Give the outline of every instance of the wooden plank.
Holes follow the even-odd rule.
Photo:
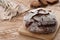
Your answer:
[[[50,40],[54,38],[59,28],[60,21],[59,20],[59,16],[60,14],[59,13],[55,13],[56,18],[58,22],[58,24],[55,32],[51,34],[35,34],[30,32],[25,28],[23,20],[22,23],[19,29],[20,34],[21,34],[32,37],[42,39],[46,40]]]

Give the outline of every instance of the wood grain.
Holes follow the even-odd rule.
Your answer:
[[[55,32],[51,34],[35,34],[30,32],[26,29],[23,21],[22,22],[22,23],[19,29],[19,32],[24,35],[36,38],[41,39],[48,40],[52,40],[55,36],[59,28],[59,23],[60,23],[58,14],[59,16],[60,14],[58,13],[54,13],[58,22],[58,24]]]
[[[7,35],[5,34],[5,35],[0,35],[0,40],[42,40],[42,39],[36,39],[36,38],[28,37],[28,36],[26,36],[19,34],[19,32],[17,31],[17,29],[19,29],[21,26],[22,25],[22,20],[21,19],[24,19],[22,18],[22,15],[19,15],[20,16],[14,17],[11,21],[0,21],[0,34],[2,30],[3,32],[5,32],[5,30],[8,30],[8,29],[14,32],[13,33],[10,32]],[[59,21],[60,21],[60,2],[58,4],[55,4],[55,5],[50,5],[51,6],[45,7],[54,11],[58,19],[59,18]],[[33,1],[34,1],[34,0],[17,0],[18,2],[22,2],[23,4],[30,8],[30,3]],[[54,40],[60,40],[60,30],[58,31]],[[36,2],[37,0],[35,0]],[[16,29],[16,28],[18,28]],[[59,23],[60,24],[60,23]],[[15,30],[16,30],[16,31]]]

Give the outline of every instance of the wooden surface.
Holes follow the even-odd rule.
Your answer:
[[[0,21],[0,40],[40,40],[42,39],[38,39],[30,37],[29,37],[19,34],[18,28],[19,29],[20,28],[22,24],[22,19],[21,21],[22,17],[20,14],[19,16],[18,16],[14,18],[10,21]],[[50,5],[47,7],[46,8],[53,10],[57,15],[57,19],[58,17],[60,22],[60,1],[59,3],[51,6]],[[32,1],[34,0],[16,0],[20,2],[21,2],[30,8],[29,5],[31,2]],[[54,40],[60,40],[60,30],[59,30]],[[59,22],[59,24],[60,24],[60,23]]]
[[[40,39],[48,40],[52,40],[55,36],[57,32],[59,29],[59,23],[60,23],[58,15],[60,14],[58,13],[54,13],[58,22],[58,24],[55,32],[51,34],[36,34],[29,32],[26,28],[24,24],[24,21],[22,21],[22,24],[19,29],[20,34],[32,37]],[[50,10],[49,8],[48,10]]]

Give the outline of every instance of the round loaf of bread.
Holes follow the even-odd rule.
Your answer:
[[[42,33],[43,34],[52,33],[56,31],[57,23],[56,16],[55,18],[54,12],[53,14],[51,10],[42,9],[38,8],[39,9],[34,9],[27,12],[27,13],[24,17],[25,25],[28,31],[32,32],[33,33]]]

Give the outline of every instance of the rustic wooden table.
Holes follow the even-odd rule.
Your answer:
[[[37,39],[29,37],[19,34],[18,29],[19,28],[21,24],[20,25],[21,20],[19,19],[21,19],[18,15],[16,19],[16,16],[13,20],[12,18],[12,21],[3,21],[1,22],[0,20],[0,40],[40,40],[42,39]],[[48,8],[56,12],[57,13],[59,13],[58,17],[60,18],[60,1],[59,3],[51,6],[45,7]],[[29,4],[30,6],[30,3],[34,0],[17,0],[17,1],[21,2],[25,5],[30,8]],[[60,30],[59,30],[54,40],[60,40]]]

